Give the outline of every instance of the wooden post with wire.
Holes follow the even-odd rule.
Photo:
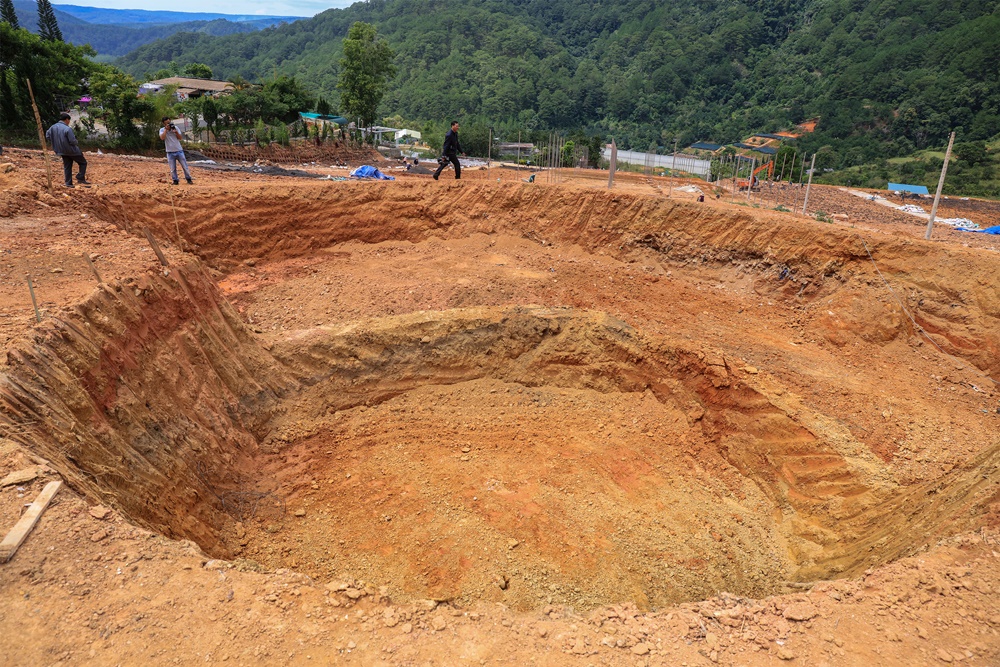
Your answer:
[[[936,193],[925,234],[925,239],[930,240],[938,206],[945,180],[948,165],[956,133],[951,133],[937,187]]]
[[[29,289],[30,296],[32,303],[36,319],[36,322],[41,322],[41,318],[33,286],[32,278],[30,274],[26,274],[26,277]]]
[[[167,267],[169,265],[151,232],[147,227],[143,227],[143,231],[148,241],[162,266]]]
[[[50,195],[54,195],[50,164],[49,164],[45,139],[45,135],[39,111],[34,97],[32,85],[30,79],[25,79],[28,89],[37,126],[42,152],[43,160],[45,167],[48,191]]]

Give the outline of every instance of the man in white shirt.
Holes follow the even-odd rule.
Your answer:
[[[163,127],[159,130],[159,138],[165,142],[166,153],[173,185],[178,185],[177,161],[181,164],[186,180],[188,184],[193,184],[182,145],[180,141],[182,136],[180,132],[167,116],[162,118]]]

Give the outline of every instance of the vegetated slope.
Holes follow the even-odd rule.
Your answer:
[[[78,45],[89,44],[97,51],[99,56],[120,56],[148,43],[166,38],[178,32],[187,32],[215,36],[252,32],[285,20],[278,17],[247,21],[228,20],[220,15],[206,15],[214,18],[194,20],[176,20],[169,22],[164,17],[158,24],[140,20],[133,22],[115,21],[110,14],[96,14],[101,23],[90,22],[85,18],[86,14],[75,11],[90,8],[70,7],[74,11],[70,12],[54,9],[61,30],[66,41]],[[37,9],[34,2],[15,2],[15,7],[21,26],[37,33]],[[163,12],[163,14],[184,17],[184,12]],[[127,10],[121,18],[143,18],[131,16],[132,10]],[[119,10],[100,10],[107,13]],[[194,14],[187,16],[202,16]]]
[[[219,38],[181,33],[135,51],[119,62],[134,75],[155,71],[171,62],[205,62],[221,76],[240,75],[254,81],[273,71],[296,75],[325,95],[335,97],[340,42],[353,21],[373,22],[397,52],[399,73],[384,103],[384,111],[418,119],[481,114],[493,123],[526,129],[538,127],[611,129],[623,144],[644,148],[679,135],[682,142],[705,138],[731,142],[749,131],[775,130],[814,114],[822,117],[814,142],[838,141],[837,160],[852,163],[944,142],[950,129],[961,125],[967,139],[985,139],[1000,131],[1000,94],[990,82],[1000,79],[997,2],[918,0],[909,3],[791,0],[780,5],[748,1],[734,3],[681,1],[673,3],[511,0],[385,0],[329,10],[305,21],[252,34]]]

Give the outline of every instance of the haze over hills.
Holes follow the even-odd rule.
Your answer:
[[[53,4],[55,9],[90,23],[115,25],[122,24],[134,25],[180,23],[199,21],[212,21],[220,19],[240,23],[254,23],[261,27],[297,20],[302,17],[256,15],[252,14],[240,15],[217,13],[189,12],[131,9],[113,9],[57,4]]]
[[[122,10],[82,7],[71,5],[52,5],[65,41],[79,45],[90,44],[102,59],[120,56],[145,44],[168,37],[176,32],[190,32],[216,36],[256,31],[277,24],[296,21],[299,17],[259,16],[136,10]],[[37,4],[28,0],[15,0],[14,5],[21,26],[37,32]]]
[[[832,143],[837,161],[854,164],[945,142],[949,131],[958,128],[964,138],[986,139],[1000,133],[1000,17],[997,1],[959,0],[800,0],[768,1],[677,0],[666,4],[635,0],[372,0],[259,32],[218,37],[183,32],[141,47],[117,62],[137,77],[174,63],[205,62],[219,76],[258,80],[276,74],[290,74],[335,102],[341,40],[354,20],[373,23],[395,51],[398,73],[383,104],[383,112],[413,119],[479,117],[492,124],[527,128],[587,128],[612,134],[635,147],[708,139],[722,142],[738,140],[748,132],[779,130],[814,115],[821,118],[814,141]]]

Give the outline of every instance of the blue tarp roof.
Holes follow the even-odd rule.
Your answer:
[[[307,112],[299,112],[299,117],[317,120],[323,120],[333,122],[342,125],[346,125],[350,122],[345,118],[340,116],[326,115],[322,115],[317,113]]]
[[[927,187],[923,186],[893,183],[889,182],[887,188],[888,190],[898,192],[908,192],[916,194],[928,195],[929,193]]]
[[[744,143],[736,143],[732,145],[737,148],[759,152],[770,155],[776,154],[777,150],[773,148],[764,146],[756,146]]]
[[[716,151],[723,147],[721,145],[709,142],[698,142],[691,145],[690,148],[699,150],[703,150]]]
[[[779,140],[784,141],[793,140],[792,137],[783,136],[769,133],[761,133],[753,135],[753,136]]]

